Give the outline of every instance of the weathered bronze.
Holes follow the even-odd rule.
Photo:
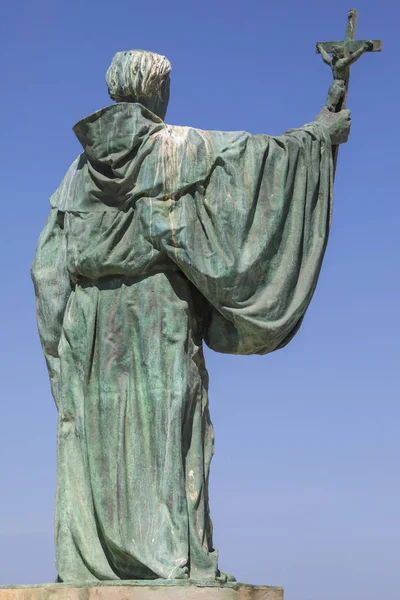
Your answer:
[[[238,354],[265,354],[284,347],[298,331],[317,284],[329,233],[332,199],[332,146],[346,141],[350,130],[349,111],[334,113],[324,108],[314,122],[276,137],[236,132],[207,131],[164,124],[168,102],[170,64],[165,57],[146,51],[129,51],[116,54],[107,73],[108,92],[117,103],[95,112],[77,123],[73,129],[83,148],[50,201],[52,210],[39,240],[32,271],[36,294],[38,327],[58,411],[58,472],[56,510],[56,544],[59,581],[70,583],[119,580],[184,579],[224,582],[234,579],[218,569],[218,553],[213,547],[208,495],[209,470],[215,438],[208,410],[208,378],[203,356],[203,341],[215,351]],[[336,62],[336,73],[347,72],[348,65]]]
[[[321,54],[323,61],[331,67],[334,80],[329,89],[326,104],[327,109],[332,112],[338,112],[345,109],[350,77],[350,66],[366,52],[380,52],[382,49],[382,40],[354,40],[358,16],[358,11],[353,9],[348,12],[348,17],[345,36],[345,40],[340,42],[318,42],[316,46],[317,53]],[[338,154],[338,145],[333,150],[334,174],[336,169]],[[331,52],[332,57],[328,56]]]

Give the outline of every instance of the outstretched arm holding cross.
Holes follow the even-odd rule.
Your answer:
[[[350,114],[350,110],[344,109],[339,112],[333,112],[324,107],[317,116],[315,120],[324,125],[330,136],[332,145],[337,146],[343,143],[347,142],[350,132],[351,123]]]

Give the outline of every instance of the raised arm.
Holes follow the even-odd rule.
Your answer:
[[[322,58],[324,62],[330,66],[331,66],[332,60],[332,59],[329,55],[325,50],[322,44],[318,44],[317,46]]]
[[[373,42],[371,41],[366,41],[364,45],[360,48],[351,53],[350,57],[349,58],[348,66],[349,66],[355,62],[362,54],[369,50],[373,47]]]
[[[71,292],[71,287],[66,265],[66,241],[64,233],[63,214],[56,209],[52,209],[45,227],[40,235],[31,271],[35,289],[38,330],[49,373],[52,392],[56,405],[58,401],[59,361],[58,349],[66,305]]]

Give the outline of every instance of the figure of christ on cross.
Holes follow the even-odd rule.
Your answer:
[[[382,40],[354,40],[358,14],[358,10],[350,10],[348,13],[348,19],[344,41],[324,42],[318,42],[316,46],[317,52],[321,54],[323,61],[331,67],[334,80],[329,89],[325,107],[321,113],[321,120],[329,121],[330,117],[329,113],[335,113],[339,112],[345,108],[349,83],[350,73],[350,66],[355,62],[366,52],[378,52],[382,50]],[[338,153],[338,146],[336,146],[333,151],[334,172],[335,173]],[[332,53],[332,57],[328,55]]]
[[[345,44],[332,47],[332,57],[326,52],[322,44],[319,44],[319,51],[325,63],[331,66],[334,80],[329,89],[326,103],[326,107],[332,112],[336,112],[336,108],[346,91],[346,79],[349,68],[363,53],[372,49],[373,45],[373,41],[365,41],[362,45],[353,52],[349,51]]]

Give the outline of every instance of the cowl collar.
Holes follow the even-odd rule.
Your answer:
[[[130,159],[136,152],[145,137],[164,127],[162,120],[139,103],[128,103],[124,102],[105,107],[81,120],[74,126],[73,130],[82,146],[86,156],[90,162],[103,164],[116,169],[129,155]]]

